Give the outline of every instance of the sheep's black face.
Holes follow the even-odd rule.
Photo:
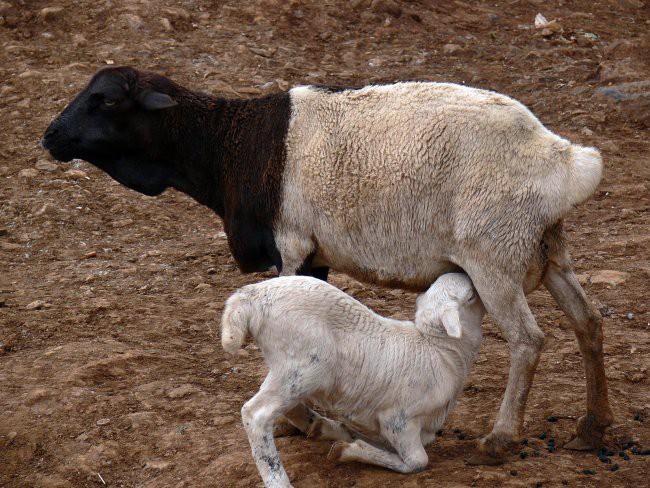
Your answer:
[[[176,102],[168,95],[149,87],[139,86],[137,70],[129,68],[108,68],[98,72],[89,83],[50,125],[43,136],[42,144],[56,160],[67,162],[74,158],[83,159],[102,169],[119,182],[135,190],[148,195],[157,195],[171,185],[173,170],[165,164],[160,155],[164,148],[158,143],[161,139],[157,132],[160,125],[161,110],[175,106]]]

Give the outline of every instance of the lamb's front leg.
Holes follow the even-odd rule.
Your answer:
[[[250,400],[244,404],[241,411],[243,423],[248,436],[253,456],[259,472],[266,488],[291,488],[290,481],[281,461],[273,439],[273,429],[274,421],[287,410],[287,403],[276,393],[262,389]]]
[[[328,455],[328,459],[338,463],[349,462],[362,462],[387,468],[402,473],[412,473],[424,470],[428,463],[428,457],[421,441],[420,428],[419,423],[411,421],[397,429],[390,425],[382,426],[382,435],[393,447],[398,453],[393,453],[374,446],[362,440],[358,439],[351,443],[343,442],[335,442]]]

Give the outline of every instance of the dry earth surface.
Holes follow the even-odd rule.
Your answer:
[[[356,85],[394,80],[417,79],[457,82],[507,93],[529,106],[549,128],[575,142],[600,147],[607,167],[595,196],[573,212],[566,222],[575,264],[588,293],[604,316],[606,365],[616,421],[604,440],[614,454],[606,464],[593,453],[575,453],[560,448],[574,433],[575,418],[584,411],[585,383],[581,360],[570,326],[546,291],[534,292],[529,301],[547,339],[530,399],[523,435],[528,438],[502,467],[472,467],[464,464],[478,438],[491,428],[505,385],[509,352],[496,327],[488,319],[484,346],[462,397],[439,440],[429,447],[429,469],[413,476],[362,465],[333,466],[324,461],[330,445],[296,436],[277,440],[286,467],[295,487],[538,486],[647,486],[650,457],[632,454],[630,442],[638,449],[650,449],[650,316],[647,303],[650,272],[649,180],[650,152],[650,3],[646,0],[596,1],[493,0],[489,2],[357,0],[351,2],[163,0],[0,0],[0,134],[0,486],[17,487],[137,486],[142,487],[243,487],[261,486],[240,421],[239,408],[255,392],[265,371],[258,349],[248,346],[241,358],[227,359],[216,340],[224,299],[239,286],[271,276],[267,274],[240,275],[231,257],[219,220],[209,211],[173,190],[153,199],[125,189],[86,163],[54,164],[37,144],[48,123],[100,66],[128,64],[161,72],[188,86],[232,97],[250,97],[304,83]],[[382,314],[406,319],[413,313],[413,294],[364,285],[335,273],[331,281]],[[532,21],[540,11],[552,25],[536,29]],[[548,451],[548,439],[555,438],[558,450]],[[628,461],[617,454],[627,446]]]

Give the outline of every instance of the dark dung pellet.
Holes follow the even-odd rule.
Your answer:
[[[513,476],[517,476],[517,471],[513,469],[513,470],[510,471],[510,474]]]
[[[547,419],[548,422],[554,423],[558,421],[558,418],[555,416],[549,416]]]
[[[545,439],[547,435],[546,432],[542,432],[539,436],[539,439],[543,440],[544,439]]]
[[[605,456],[599,455],[598,458],[601,462],[606,463],[610,463],[611,461],[611,459],[610,458]]]
[[[527,452],[522,450],[522,451],[519,452],[519,456],[522,460],[523,459],[527,458],[528,454]]]
[[[589,469],[585,469],[581,472],[586,475],[594,475],[597,473],[593,470]]]
[[[610,468],[611,471],[617,471],[619,469],[619,465],[615,463],[616,464],[613,464]]]
[[[528,438],[524,438],[521,440],[521,444],[524,445],[528,445]]]

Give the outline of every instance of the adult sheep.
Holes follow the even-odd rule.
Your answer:
[[[484,455],[500,458],[522,427],[526,402],[544,339],[524,296],[543,283],[570,319],[583,355],[587,382],[587,413],[577,421],[577,435],[567,447],[579,449],[596,448],[613,417],[609,404],[603,360],[601,317],[588,300],[573,272],[562,228],[562,218],[577,204],[588,198],[601,180],[602,164],[598,150],[574,145],[547,130],[523,105],[504,95],[452,84],[415,82],[347,89],[306,86],[252,100],[230,100],[188,90],[165,77],[127,67],[103,68],[50,125],[41,144],[60,162],[80,157],[103,170],[119,182],[146,195],[156,195],[172,186],[214,210],[223,220],[231,251],[243,273],[275,268],[283,275],[304,274],[325,278],[330,266],[362,281],[422,291],[444,272],[463,269],[471,278],[489,314],[495,319],[509,344],[511,361],[506,391],[493,430],[478,445]]]

